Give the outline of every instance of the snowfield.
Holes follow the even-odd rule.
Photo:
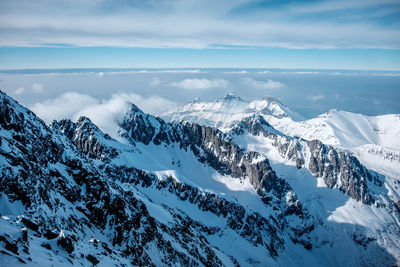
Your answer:
[[[202,102],[198,99],[161,116],[172,123],[144,113],[133,105],[116,124],[118,129],[108,133],[94,125],[89,118],[81,118],[75,122],[64,120],[53,123],[50,127],[7,95],[0,93],[0,182],[0,266],[67,266],[76,265],[89,266],[144,265],[167,266],[392,266],[400,264],[400,133],[399,114],[370,117],[342,111],[332,111],[307,121],[274,98],[246,102],[232,93],[214,102]]]

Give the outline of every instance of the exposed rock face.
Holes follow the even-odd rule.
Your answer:
[[[223,134],[214,128],[187,123],[183,125],[183,131],[185,136],[184,140],[190,140],[190,142],[186,143],[201,162],[205,162],[222,174],[230,175],[233,177],[249,177],[251,183],[257,191],[259,195],[263,197],[268,193],[272,192],[279,200],[285,193],[291,189],[285,182],[277,177],[271,168],[267,159],[258,153],[254,152],[244,153],[232,140],[229,136]]]
[[[268,159],[256,152],[244,153],[233,141],[229,136],[214,128],[190,123],[175,124],[165,123],[161,118],[155,118],[142,112],[134,105],[131,110],[120,125],[125,131],[121,134],[133,142],[141,142],[145,144],[152,142],[157,145],[174,143],[178,143],[185,150],[190,149],[200,162],[207,164],[222,174],[230,175],[233,177],[249,177],[250,181],[261,197],[265,198],[267,193],[272,193],[277,199],[281,199],[284,194],[291,190],[290,186],[283,180],[278,178],[269,165]],[[267,197],[264,201],[268,202]]]
[[[282,230],[286,227],[283,217],[280,217],[281,221],[279,222],[273,218],[265,218],[256,212],[252,213],[247,212],[243,206],[220,197],[213,193],[203,192],[192,186],[180,182],[169,176],[164,180],[159,180],[155,175],[133,168],[106,166],[105,171],[110,178],[126,183],[131,184],[136,187],[155,188],[161,191],[166,191],[177,196],[182,201],[187,201],[197,206],[200,210],[210,212],[226,219],[226,225],[253,244],[264,246],[268,251],[271,256],[277,256],[279,250],[283,249],[284,241],[282,234]],[[200,227],[204,232],[214,235],[222,232],[223,226],[219,227],[209,228],[191,220],[189,226],[194,227]],[[287,212],[293,214],[295,211],[289,211],[291,207],[287,207]],[[298,210],[295,206],[296,211],[302,211]]]
[[[69,120],[55,121],[50,129],[30,111],[0,92],[0,200],[8,205],[16,205],[18,216],[0,220],[0,237],[0,244],[4,245],[3,255],[16,258],[20,262],[36,264],[32,251],[42,250],[51,258],[78,265],[106,263],[144,266],[177,265],[188,266],[261,265],[278,262],[287,248],[303,251],[316,249],[327,244],[327,237],[319,237],[325,226],[306,209],[287,182],[277,176],[266,156],[254,151],[246,151],[237,145],[231,135],[213,128],[190,123],[169,123],[144,113],[134,105],[120,124],[120,133],[130,144],[123,145],[105,134],[87,118],[82,117],[75,123]],[[368,202],[368,185],[380,182],[352,156],[329,148],[316,141],[309,142],[288,137],[275,130],[266,122],[256,116],[239,123],[230,133],[242,134],[248,132],[270,138],[281,155],[296,162],[299,168],[306,167],[316,176],[324,178],[329,187],[338,187],[356,199]],[[249,203],[239,201],[233,197],[201,188],[189,179],[180,180],[168,172],[163,175],[122,163],[123,156],[140,160],[140,150],[144,147],[159,150],[166,148],[189,157],[199,165],[237,181],[247,180],[255,190],[251,192],[263,209],[253,209]],[[228,241],[251,245],[266,261],[254,261],[251,257],[239,262],[240,255],[226,253],[223,243]],[[356,234],[351,241],[365,250],[375,241],[368,235]],[[170,208],[169,202],[181,205]],[[381,262],[392,263],[391,259],[385,259]],[[7,229],[17,229],[14,234]],[[21,233],[21,227],[29,227]],[[135,158],[131,153],[138,153]],[[321,242],[313,243],[317,239]]]
[[[344,192],[346,192],[353,198],[366,204],[370,204],[374,202],[374,198],[370,193],[368,189],[368,182],[369,182],[378,186],[383,186],[378,175],[366,169],[357,159],[348,152],[335,150],[332,146],[326,146],[317,140],[307,142],[307,145],[311,153],[308,167],[314,176],[323,178],[327,186],[331,188],[338,188]]]
[[[38,232],[38,236],[48,233],[49,229],[57,229],[61,233],[57,240],[57,245],[72,255],[77,261],[76,254],[88,240],[89,228],[103,234],[105,244],[91,250],[99,255],[113,254],[110,259],[118,255],[119,261],[125,259],[135,265],[154,265],[148,253],[149,246],[158,250],[162,262],[189,266],[201,264],[220,265],[221,261],[208,243],[200,238],[200,231],[194,231],[189,241],[183,242],[179,233],[174,235],[172,239],[185,245],[188,250],[185,254],[166,244],[169,242],[162,235],[166,232],[173,233],[174,229],[156,221],[149,213],[144,203],[136,198],[132,192],[125,191],[78,151],[68,138],[49,128],[31,112],[18,105],[15,101],[0,92],[0,163],[0,193],[12,203],[20,200],[29,219],[23,219],[23,223]],[[99,143],[90,141],[85,132],[85,127],[79,133],[82,140],[75,142],[85,153],[90,153],[94,156],[112,151],[98,149]],[[7,248],[15,254],[19,253],[21,261],[29,261],[29,247],[25,248],[18,240],[3,238]],[[199,253],[194,258],[187,256],[191,247],[196,247]],[[64,129],[75,129],[74,136],[79,127],[69,124],[72,127]],[[11,226],[20,222],[16,217]],[[177,220],[175,227],[180,225],[181,221]],[[112,244],[113,250],[109,249],[107,244]],[[47,244],[47,248],[58,249]],[[37,236],[32,236],[34,244]]]
[[[192,151],[194,155],[201,163],[205,163],[224,175],[230,175],[237,178],[243,178],[248,177],[250,182],[254,187],[264,203],[276,211],[275,219],[267,224],[274,225],[273,229],[266,229],[265,232],[272,234],[288,227],[284,216],[299,216],[299,222],[295,227],[311,231],[313,222],[309,217],[289,185],[283,180],[277,177],[269,164],[268,159],[256,152],[244,153],[233,141],[229,136],[214,128],[188,123],[177,123],[171,124],[142,112],[133,104],[125,119],[119,124],[122,130],[121,135],[129,140],[131,144],[142,143],[146,145],[150,143],[157,145],[164,145],[177,144],[182,149]],[[200,209],[213,212],[217,215],[226,217],[227,213],[218,210],[229,210],[232,203],[223,199],[221,200],[214,194],[203,195],[196,189],[188,185],[178,183],[174,181],[172,188],[180,187],[186,190],[178,190],[179,194],[197,196],[194,198],[190,198],[190,202],[196,204]],[[125,176],[124,182],[132,179],[124,175],[131,172],[127,170],[122,171],[112,165],[108,165],[101,168],[106,171],[108,176],[118,180]],[[140,184],[147,187],[154,186],[156,178],[137,169],[131,177],[140,177],[140,181],[136,181],[135,185]],[[283,238],[277,237],[266,243],[271,255],[277,255],[276,249],[282,248]],[[243,229],[242,218],[231,214],[233,219],[226,223],[235,230]],[[83,136],[78,132],[69,136],[77,144],[83,143],[78,139]],[[301,239],[292,231],[292,240],[303,240],[299,243],[308,244],[306,235]],[[255,215],[259,224],[266,219],[259,215]],[[165,184],[155,186],[159,189],[166,188]],[[245,210],[240,205],[234,204],[239,207],[233,210]],[[217,207],[213,206],[214,201],[218,203]],[[287,194],[291,194],[291,198],[286,198]],[[64,132],[68,133],[66,126]],[[111,155],[103,158],[111,158]],[[250,228],[246,225],[245,229]],[[254,239],[254,236],[249,238]]]
[[[79,150],[93,158],[102,159],[106,159],[106,154],[108,158],[109,157],[115,157],[119,154],[115,148],[106,146],[102,140],[112,140],[110,136],[101,132],[99,128],[91,122],[88,118],[84,117],[80,117],[76,123],[73,123],[70,119],[65,119],[58,122],[54,121],[51,126],[51,128],[56,129],[60,131],[68,137],[74,144]]]
[[[366,204],[370,204],[375,201],[368,189],[368,182],[378,186],[382,186],[382,182],[379,175],[365,168],[350,152],[344,151],[338,151],[331,146],[327,146],[317,140],[308,141],[287,136],[277,131],[260,116],[254,115],[231,125],[231,133],[238,135],[244,134],[246,132],[252,135],[261,135],[270,139],[279,152],[282,157],[294,162],[298,168],[307,167],[315,177],[323,179],[329,188],[338,188],[353,198]]]

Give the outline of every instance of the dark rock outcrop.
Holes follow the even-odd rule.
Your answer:
[[[99,247],[102,251],[127,258],[135,265],[154,265],[146,250],[151,245],[161,252],[160,257],[165,263],[183,265],[197,265],[202,262],[218,263],[220,261],[208,242],[200,240],[196,231],[188,242],[181,241],[180,236],[175,236],[184,248],[189,244],[198,249],[197,259],[189,258],[190,252],[182,253],[173,248],[167,251],[160,245],[167,242],[162,234],[166,231],[173,233],[172,227],[161,226],[149,213],[144,203],[136,198],[132,192],[127,192],[114,182],[84,154],[90,154],[94,157],[114,152],[106,149],[99,149],[101,142],[90,142],[91,129],[98,135],[97,129],[84,127],[90,125],[86,119],[81,120],[82,127],[79,136],[88,142],[73,143],[57,129],[49,128],[31,112],[0,92],[0,163],[0,191],[10,202],[21,201],[24,208],[23,224],[39,232],[30,238],[40,238],[40,233],[44,231],[46,239],[54,237],[45,229],[63,229],[57,240],[57,245],[72,255],[76,252],[76,245],[85,241],[85,229],[92,229],[98,232],[113,233],[105,236],[107,243],[112,244],[113,250],[107,245]],[[19,253],[18,245],[4,238],[5,245],[11,252]],[[78,127],[66,122],[66,132],[70,138],[77,132]],[[52,247],[44,244],[51,251]],[[105,136],[99,135],[108,141]],[[40,225],[33,222],[39,221]]]
[[[262,116],[254,115],[239,122],[235,122],[230,126],[232,134],[240,135],[248,132],[250,135],[261,135],[271,140],[273,145],[278,151],[282,157],[291,161],[295,162],[298,168],[307,167],[315,177],[323,179],[326,185],[330,188],[337,188],[346,193],[353,198],[366,204],[371,204],[375,201],[373,195],[368,189],[368,184],[381,186],[382,182],[380,176],[374,172],[369,170],[358,161],[350,152],[335,149],[331,146],[327,146],[317,140],[308,141],[287,136],[279,132],[266,122]],[[308,167],[304,164],[308,161]],[[304,155],[309,155],[306,159]]]
[[[91,122],[89,118],[85,117],[80,117],[76,123],[75,123],[68,119],[66,119],[59,121],[54,121],[51,126],[53,129],[57,129],[67,136],[68,140],[69,138],[79,150],[93,158],[105,160],[111,158],[118,156],[118,151],[113,147],[108,146],[105,141],[113,142],[112,138],[106,134],[102,133],[98,127]]]

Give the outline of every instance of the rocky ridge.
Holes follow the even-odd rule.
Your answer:
[[[298,168],[307,168],[317,178],[322,178],[328,188],[338,188],[353,198],[366,204],[370,204],[374,203],[374,198],[368,188],[368,184],[372,184],[379,187],[383,185],[381,175],[369,170],[359,162],[357,158],[350,152],[343,150],[338,150],[331,146],[324,145],[321,141],[317,140],[308,141],[303,139],[290,137],[276,130],[261,116],[257,115],[253,115],[238,122],[233,122],[230,126],[232,135],[242,135],[246,133],[256,136],[261,135],[271,140],[272,145],[276,148],[282,157],[294,162]]]
[[[169,186],[180,197],[190,195],[189,202],[196,204],[199,208],[212,212],[219,216],[234,218],[234,222],[228,220],[227,225],[235,230],[252,229],[248,226],[244,227],[242,222],[245,217],[249,218],[253,217],[263,221],[269,221],[268,225],[273,226],[266,233],[278,233],[288,228],[292,239],[308,248],[312,247],[305,234],[312,230],[313,221],[303,208],[296,195],[285,181],[278,178],[269,165],[268,159],[256,152],[244,153],[233,141],[229,136],[214,128],[188,123],[167,123],[160,119],[144,113],[133,104],[124,120],[120,123],[121,129],[120,134],[134,145],[139,142],[145,144],[166,145],[177,144],[183,150],[188,150],[192,151],[197,160],[210,166],[223,175],[228,175],[238,178],[247,177],[264,203],[274,211],[274,217],[264,218],[258,214],[245,216],[244,209],[241,205],[234,204],[214,194],[202,193],[197,189],[168,177]],[[128,167],[109,164],[105,161],[106,166],[101,166],[109,176],[117,180],[124,176],[123,181],[136,180],[126,175],[132,172]],[[141,173],[141,177],[147,182],[136,181],[135,184],[147,187],[166,188],[168,184],[164,181],[160,182],[156,176],[133,168],[134,173]],[[77,124],[76,132],[69,137],[75,142],[82,136],[95,136],[96,134],[90,120],[82,118],[79,121],[87,126]],[[71,122],[66,120],[52,124],[62,132],[68,134]],[[276,238],[277,244],[267,244],[271,255],[277,255],[275,248],[283,247],[283,237]],[[294,225],[289,225],[285,219],[291,215],[299,218],[299,222]],[[91,139],[85,138],[80,148],[90,147],[90,141],[98,138]],[[225,213],[231,205],[235,206],[234,211],[242,210],[238,215],[233,212]],[[104,158],[110,159],[115,155],[111,154]],[[249,239],[257,239],[253,234]],[[102,158],[99,153],[95,158]],[[111,170],[118,170],[117,175]],[[283,235],[280,233],[271,236]],[[105,143],[102,147],[107,147]]]
[[[0,122],[1,200],[4,206],[9,206],[11,211],[1,218],[0,244],[4,247],[1,258],[10,263],[27,262],[31,265],[41,265],[54,259],[63,264],[80,264],[122,263],[138,265],[164,265],[175,264],[188,266],[261,265],[283,264],[288,251],[298,251],[305,255],[310,251],[315,255],[322,248],[327,249],[334,245],[326,222],[310,213],[306,205],[300,202],[293,189],[286,180],[278,177],[266,155],[260,152],[248,151],[235,143],[235,136],[246,134],[261,135],[273,141],[281,156],[293,161],[298,168],[305,168],[332,188],[339,188],[357,201],[370,205],[380,203],[374,190],[382,187],[380,176],[366,169],[351,154],[328,147],[317,141],[307,141],[286,136],[273,128],[261,117],[253,116],[232,124],[230,132],[224,133],[214,128],[186,122],[170,123],[144,113],[134,105],[119,124],[121,136],[128,144],[121,144],[104,133],[87,118],[83,117],[76,122],[65,120],[53,123],[50,128],[32,113],[1,92]],[[179,176],[170,171],[159,173],[143,166],[140,160],[150,147],[181,155],[180,159],[191,157],[198,164],[234,181],[248,181],[263,205],[260,212],[232,196],[206,190],[189,181],[191,175]],[[395,260],[383,250],[379,250],[379,260],[365,252],[374,247],[375,237],[362,233],[354,234],[348,245],[363,255],[364,259],[353,262],[381,262],[394,265]],[[245,249],[241,253],[233,252],[226,247],[224,240],[235,240],[257,252],[258,256]],[[178,170],[183,168],[172,156],[171,167]],[[41,261],[32,251],[43,251],[45,261]],[[154,154],[154,165],[158,157]]]

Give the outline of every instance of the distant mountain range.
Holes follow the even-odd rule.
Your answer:
[[[257,100],[248,102],[233,94],[228,94],[224,98],[210,102],[203,102],[198,99],[161,115],[166,121],[188,121],[217,128],[225,132],[229,131],[231,124],[254,114],[260,115],[271,125],[276,129],[289,136],[299,137],[308,140],[318,139],[325,144],[351,151],[356,154],[358,158],[371,168],[381,171],[382,164],[392,175],[400,177],[400,114],[391,114],[379,116],[367,116],[360,114],[336,110],[332,110],[317,117],[306,120],[298,114],[292,111],[288,107],[271,97],[265,97],[261,100]]]
[[[269,98],[248,102],[232,94],[211,102],[193,101],[159,117],[146,114],[133,104],[118,122],[118,139],[103,132],[86,117],[82,117],[76,122],[66,119],[47,125],[33,113],[0,91],[0,261],[2,265],[55,266],[83,265],[194,266],[390,266],[400,265],[400,186],[399,182],[400,150],[400,115],[370,117],[342,111],[332,111],[307,121],[274,98]]]

